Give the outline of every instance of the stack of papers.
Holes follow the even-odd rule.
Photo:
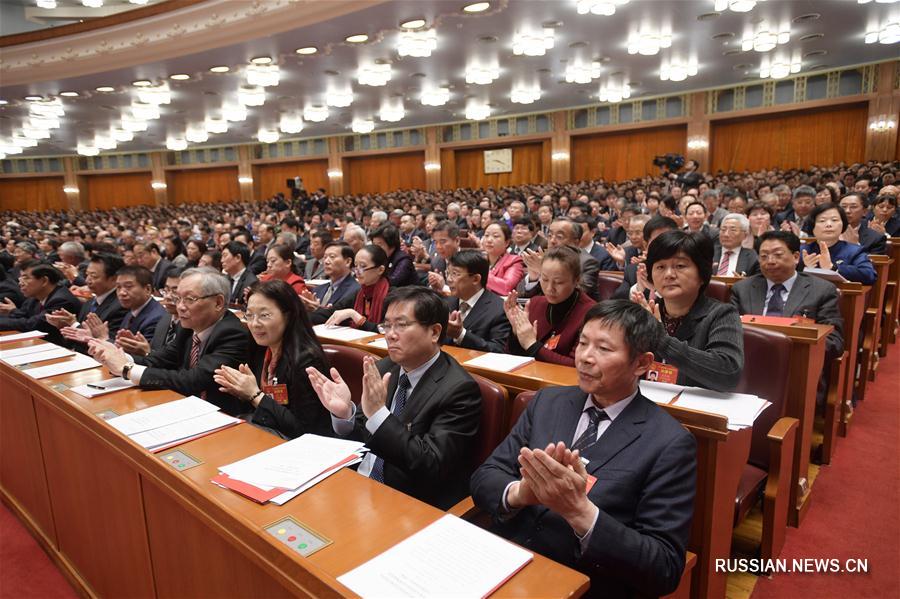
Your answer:
[[[684,386],[654,381],[640,380],[639,385],[640,392],[646,397],[656,403],[663,404],[669,404],[684,391]]]
[[[465,365],[497,371],[504,372],[509,372],[522,367],[535,361],[533,357],[515,355],[498,353],[486,353],[464,363]]]
[[[828,269],[816,268],[804,268],[803,273],[814,275],[836,284],[846,282],[848,280],[836,271]]]
[[[380,338],[370,342],[366,344],[372,347],[384,349],[388,349],[386,338]]]
[[[11,366],[17,366],[21,365],[41,362],[71,356],[76,352],[51,344],[45,344],[35,347],[42,348],[42,351],[37,351],[29,352],[19,355],[0,358],[4,362]],[[31,348],[20,348],[23,349],[33,349]],[[17,350],[8,350],[12,352]]]
[[[315,288],[322,285],[326,285],[330,284],[330,279],[310,279],[305,281],[305,284],[309,287]]]
[[[674,405],[681,407],[704,412],[722,415],[728,417],[728,430],[738,430],[748,427],[752,427],[754,420],[772,403],[754,395],[735,393],[720,392],[686,386]]]
[[[32,353],[37,353],[46,351],[53,349],[60,348],[60,346],[49,343],[43,343],[41,344],[6,350],[0,350],[0,359],[5,360],[7,359]]]
[[[42,366],[32,367],[21,371],[35,379],[40,379],[58,375],[71,373],[100,366],[101,364],[89,356],[81,354],[75,354],[72,359],[64,362]]]
[[[232,490],[260,503],[272,502],[280,506],[342,468],[359,462],[366,450],[361,442],[306,434],[295,439],[231,464],[219,468],[220,474],[212,479],[213,483]]]
[[[88,398],[91,398],[109,393],[134,387],[135,384],[120,377],[107,379],[83,385],[73,387],[69,390]]]
[[[429,597],[486,598],[533,559],[533,554],[468,522],[451,515],[445,515],[437,521],[360,566],[336,579],[363,598],[408,598]]]
[[[241,422],[241,420],[219,412],[218,407],[195,396],[185,398],[112,418],[106,421],[112,427],[129,437],[138,444],[154,453],[206,435]]]
[[[378,334],[376,333],[343,326],[328,326],[323,324],[314,326],[313,329],[317,336],[324,339],[344,341],[355,341],[372,337]]]
[[[47,335],[47,332],[35,331],[30,331],[28,332],[20,333],[9,335],[4,336],[0,336],[0,343],[6,343],[15,341],[24,340],[43,337]]]

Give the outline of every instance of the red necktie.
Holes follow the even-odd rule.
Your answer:
[[[724,252],[719,263],[717,272],[717,276],[723,276],[727,275],[730,261],[730,257],[733,252],[729,250]]]

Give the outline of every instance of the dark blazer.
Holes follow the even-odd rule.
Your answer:
[[[673,592],[681,578],[693,512],[696,470],[696,443],[693,436],[663,410],[639,393],[593,445],[581,453],[589,462],[585,468],[598,479],[587,496],[599,509],[599,514],[584,554],[572,529],[560,515],[540,505],[523,508],[510,517],[495,518],[494,531],[519,544],[591,576],[591,585],[587,596],[604,597],[659,596]],[[471,478],[471,493],[476,505],[495,516],[501,515],[503,494],[508,484],[521,478],[518,458],[521,447],[540,448],[561,441],[571,445],[587,394],[573,386],[545,388],[539,391],[507,437]]]
[[[510,245],[509,253],[516,255],[520,255],[524,250],[529,250],[533,251],[538,249],[540,247],[538,243],[533,239],[528,245],[523,248],[518,248],[513,242]]]
[[[872,285],[877,277],[874,267],[865,252],[860,245],[838,240],[829,250],[832,263],[837,267],[837,272],[849,281],[856,282],[866,285]],[[821,253],[817,242],[802,245],[802,249],[810,253]]]
[[[581,292],[565,321],[558,329],[559,339],[554,350],[544,347],[546,341],[551,335],[552,329],[549,321],[546,317],[548,302],[545,296],[537,296],[531,299],[528,310],[528,318],[531,323],[537,321],[537,328],[536,332],[537,342],[527,349],[521,347],[515,334],[510,333],[508,344],[509,353],[534,357],[539,361],[574,366],[574,355],[585,315],[596,302],[585,294]]]
[[[601,244],[594,242],[589,254],[596,259],[599,264],[599,270],[617,270],[617,266],[614,260],[607,251]]]
[[[740,247],[736,268],[736,273],[742,273],[746,276],[751,276],[760,273],[758,257],[755,251],[748,248]],[[717,242],[714,246],[714,252],[712,272],[716,274],[723,251],[721,245]]]
[[[7,279],[3,280],[0,280],[0,302],[8,298],[11,301],[18,307],[22,305],[25,299],[17,282],[13,279]]]
[[[289,374],[293,374],[294,378],[288,388],[288,403],[284,405],[278,403],[269,395],[265,395],[252,415],[251,422],[277,430],[288,438],[295,438],[307,433],[311,433],[323,436],[334,436],[330,413],[322,404],[312,387],[305,371],[306,367],[311,366],[327,375],[329,369],[325,361],[291,364],[283,358],[276,367],[276,376],[279,384],[288,381]],[[258,381],[264,381],[262,372],[266,348],[257,347],[252,365],[252,369]]]
[[[373,436],[365,427],[366,418],[361,409],[357,410],[353,438],[364,441],[371,451],[384,460],[384,480],[387,485],[445,511],[467,495],[472,459],[471,454],[479,427],[482,400],[478,384],[449,354],[442,352],[439,357],[418,382],[400,415],[389,415]],[[391,373],[387,393],[389,407],[397,387],[402,368],[385,357],[376,364],[380,373]]]
[[[150,351],[156,351],[165,346],[165,342],[166,334],[172,321],[172,315],[166,312],[157,322],[152,339],[147,339],[150,343]],[[179,326],[176,322],[176,337]]]
[[[152,273],[152,286],[155,291],[165,287],[165,279],[166,281],[168,271],[172,264],[166,257],[161,257],[155,269]]]
[[[740,379],[744,364],[743,333],[739,315],[734,306],[717,301],[701,293],[688,314],[684,318],[673,336],[665,335],[659,348],[654,353],[658,359],[674,365],[678,368],[677,384],[700,387],[717,391],[729,391],[735,388]],[[660,297],[657,301],[664,306],[664,301]]]
[[[73,314],[79,314],[81,307],[81,303],[66,287],[59,285],[49,295],[42,306],[36,298],[26,298],[21,306],[4,316],[0,316],[0,330],[12,330],[24,332],[38,330],[47,333],[46,341],[62,345],[66,344],[58,328],[48,323],[45,318],[46,314],[51,313],[59,309],[63,309]]]
[[[466,332],[458,346],[481,351],[503,353],[506,348],[507,341],[511,333],[511,326],[505,314],[502,298],[489,290],[485,289],[478,301],[471,308],[463,324]],[[458,310],[460,302],[459,297],[450,296],[444,299],[450,311]],[[449,345],[457,345],[453,340],[448,339],[444,342]]]
[[[140,333],[144,336],[144,338],[151,342],[155,334],[157,323],[167,312],[159,302],[152,298],[135,317],[130,310],[124,316],[119,329],[126,329],[135,334]]]
[[[637,283],[637,264],[626,263],[623,273],[623,281],[615,291],[611,299],[630,299],[630,288]]]
[[[231,304],[244,304],[244,297],[245,289],[255,284],[258,280],[254,273],[247,266],[238,280],[237,285],[233,288],[234,290],[230,297],[229,302]],[[232,280],[229,281],[233,284]]]
[[[143,358],[135,357],[135,362],[149,367],[142,373],[140,384],[141,388],[160,389],[169,389],[185,395],[198,395],[206,391],[206,399],[230,415],[236,415],[249,411],[249,404],[220,391],[213,379],[213,371],[223,365],[234,367],[247,360],[248,351],[252,343],[249,331],[230,311],[226,311],[222,319],[214,325],[197,365],[191,369],[190,360],[193,333],[191,329],[181,328],[173,343],[165,346]]]
[[[859,229],[859,244],[866,254],[874,254],[887,255],[886,236],[874,230],[868,228],[867,221],[862,220]]]
[[[843,319],[840,312],[837,288],[833,283],[813,275],[798,273],[784,306],[783,316],[802,316],[813,319],[816,323],[834,325],[834,331],[826,338],[826,351],[829,358],[839,357],[843,350]],[[763,315],[768,284],[764,276],[760,274],[737,282],[731,289],[731,302],[740,314]]]
[[[620,227],[611,227],[607,232],[607,240],[612,243],[616,245],[620,245],[627,240],[627,231],[624,227]]]
[[[117,333],[125,316],[128,312],[119,302],[114,289],[94,311],[101,320],[107,323],[110,336],[110,340],[114,340]],[[80,311],[77,316],[78,322],[83,322],[90,313],[96,302],[92,299],[83,304]]]
[[[399,287],[409,285],[416,284],[419,278],[417,274],[411,256],[398,248],[389,258],[387,272],[387,276],[392,287]]]
[[[360,289],[359,284],[353,276],[348,274],[341,282],[334,291],[328,303],[333,305],[345,297],[351,297],[355,298]],[[321,303],[330,285],[319,285],[313,292]]]
[[[258,275],[267,269],[266,256],[268,245],[261,245],[256,247],[251,255],[250,262],[247,267],[254,275]]]

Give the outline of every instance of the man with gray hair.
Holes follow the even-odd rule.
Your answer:
[[[114,374],[147,389],[169,389],[185,395],[197,395],[215,404],[228,414],[237,415],[249,410],[251,405],[221,391],[213,379],[213,372],[223,365],[237,368],[245,359],[252,346],[249,331],[227,308],[231,287],[227,279],[213,268],[201,267],[187,270],[181,275],[175,297],[171,299],[176,306],[180,327],[172,342],[144,357],[132,357],[112,343],[95,339],[89,341],[90,353]]]
[[[749,232],[750,227],[748,218],[744,215],[739,213],[730,213],[724,217],[719,228],[718,239],[714,247],[713,268],[713,273],[718,276],[751,276],[759,273],[759,265],[757,253],[752,249],[743,247],[743,243]]]
[[[372,212],[369,223],[369,227],[368,231],[370,233],[378,228],[382,225],[388,220],[388,216],[386,212],[379,210],[377,210]]]
[[[71,285],[80,286],[86,285],[85,275],[87,266],[89,263],[86,259],[86,254],[84,246],[81,243],[73,241],[68,241],[61,244],[57,251],[60,260],[54,264],[64,275]]]
[[[720,206],[720,195],[718,190],[714,189],[710,189],[703,192],[700,199],[706,207],[708,212],[707,223],[713,227],[717,227],[721,224],[722,220],[729,212]]]
[[[365,230],[361,227],[357,225],[347,225],[344,231],[343,237],[343,241],[347,243],[354,251],[354,255],[357,252],[368,243],[368,239]]]

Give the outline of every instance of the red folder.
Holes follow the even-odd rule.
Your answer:
[[[286,489],[278,488],[274,488],[269,491],[265,491],[255,486],[245,482],[231,478],[224,473],[220,473],[210,481],[236,492],[260,504],[264,504],[286,491]]]

